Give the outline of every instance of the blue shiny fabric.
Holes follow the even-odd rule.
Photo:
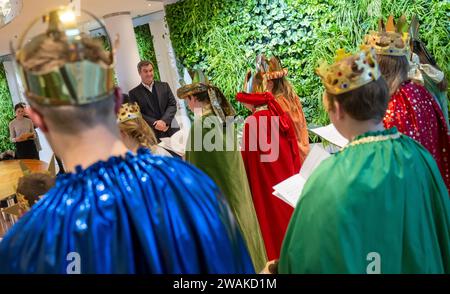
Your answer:
[[[136,156],[129,153],[123,157],[113,157],[106,161],[100,161],[84,170],[78,167],[76,172],[58,177],[55,187],[24,216],[8,233],[0,244],[0,273],[65,273],[73,260],[69,254],[74,251],[80,255],[81,273],[255,273],[248,252],[236,223],[226,201],[213,181],[196,168],[178,159],[156,156],[141,148]]]

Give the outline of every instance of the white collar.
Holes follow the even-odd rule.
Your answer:
[[[148,85],[147,85],[142,82],[141,83],[145,88],[151,92],[152,92],[153,84],[154,86],[154,80],[149,87]]]

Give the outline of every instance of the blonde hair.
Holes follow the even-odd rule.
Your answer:
[[[153,131],[147,123],[141,116],[136,118],[132,119],[120,123],[119,126],[120,130],[128,135],[132,139],[138,143],[139,145],[147,148],[154,152],[156,148],[157,142],[156,136]]]

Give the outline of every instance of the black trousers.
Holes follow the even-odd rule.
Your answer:
[[[15,143],[16,149],[16,159],[38,159],[39,161],[39,154],[37,150],[36,145],[34,140],[29,140],[21,142],[17,142]]]

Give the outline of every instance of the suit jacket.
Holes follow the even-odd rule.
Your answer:
[[[159,107],[161,111],[161,116],[149,100],[150,96],[147,89],[141,84],[129,91],[130,102],[137,102],[140,107],[142,115],[145,120],[154,131],[157,138],[165,137],[169,137],[179,130],[179,126],[174,118],[177,110],[177,102],[168,84],[164,82],[154,81],[153,91],[157,98]],[[158,120],[163,120],[170,128],[165,132],[158,131],[153,127],[153,123]]]

